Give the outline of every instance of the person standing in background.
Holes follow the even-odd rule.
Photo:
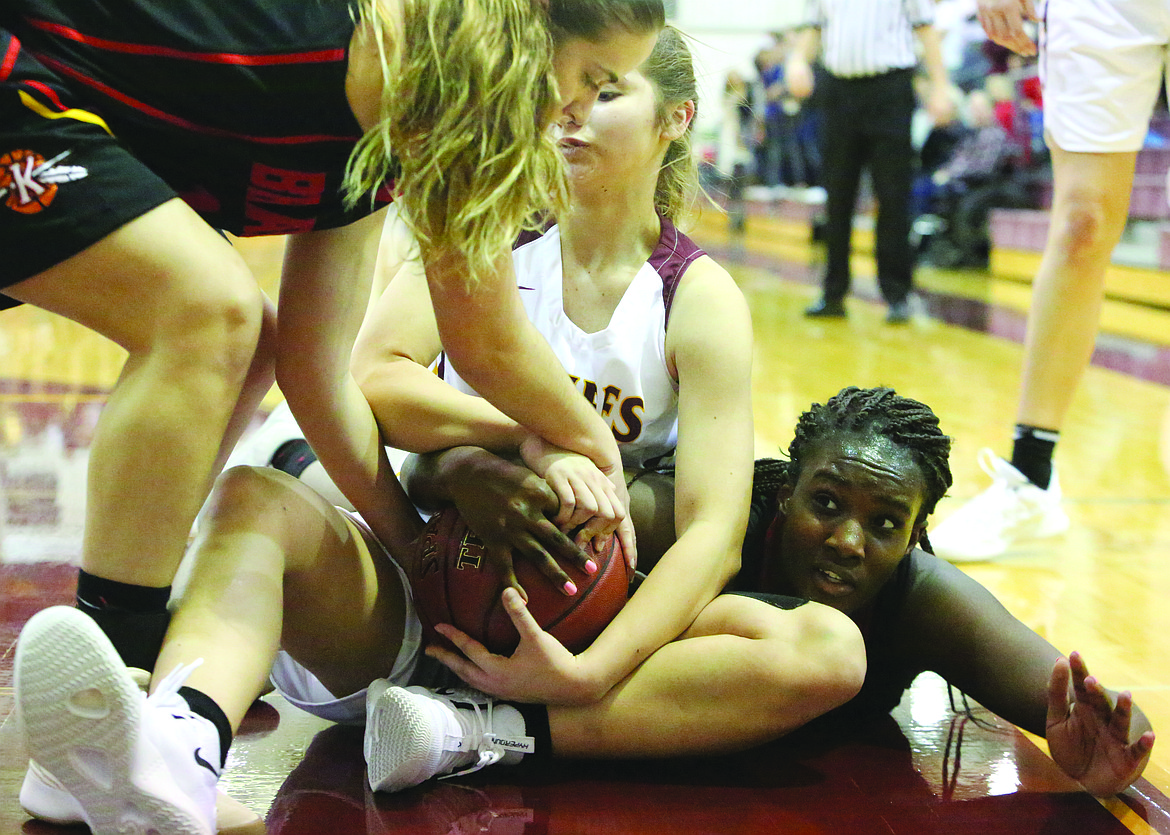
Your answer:
[[[915,35],[922,45],[922,63],[930,80],[927,108],[937,125],[952,121],[954,109],[937,33],[933,27],[933,4],[928,0],[807,0],[807,11],[797,45],[788,58],[786,75],[789,91],[798,98],[806,98],[814,89],[810,63],[823,45],[822,61],[826,70],[821,93],[824,112],[823,149],[824,185],[827,190],[827,266],[821,299],[804,311],[810,317],[845,317],[844,297],[849,292],[852,221],[863,168],[869,169],[878,203],[875,244],[879,288],[889,307],[887,323],[898,324],[909,322],[914,256],[910,240],[910,197],[914,155],[910,129],[915,103],[913,77],[919,61],[915,48]]]
[[[953,561],[992,559],[1005,554],[1016,542],[1059,535],[1070,527],[1052,458],[1068,409],[1093,352],[1103,298],[1106,269],[1126,224],[1138,150],[1142,147],[1167,68],[1166,48],[1170,38],[1164,3],[1145,0],[1074,3],[1037,12],[1031,0],[979,0],[979,17],[990,40],[1027,58],[1039,50],[1025,24],[1040,19],[1039,45],[1045,139],[1051,154],[1054,190],[1048,239],[1034,283],[1028,319],[1021,386],[1010,462],[985,448],[978,459],[993,483],[941,523],[931,536],[937,554]]]

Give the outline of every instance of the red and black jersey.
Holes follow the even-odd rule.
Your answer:
[[[18,37],[22,47],[55,77],[69,105],[97,113],[121,143],[213,225],[240,235],[282,234],[341,226],[371,212],[371,201],[364,197],[352,211],[343,207],[342,175],[361,132],[345,95],[348,45],[355,29],[356,11],[348,0],[36,0],[5,0],[3,25]],[[31,89],[52,110],[54,89]],[[388,202],[388,189],[381,190],[377,203]]]

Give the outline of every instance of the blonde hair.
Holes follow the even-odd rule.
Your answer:
[[[375,191],[389,175],[395,177],[395,196],[417,238],[425,265],[444,252],[457,252],[467,263],[469,287],[494,270],[497,261],[539,209],[556,211],[567,204],[561,158],[546,129],[558,99],[552,67],[553,42],[543,5],[533,0],[403,0],[404,25],[399,35],[384,0],[367,0],[359,22],[375,39],[384,78],[379,124],[363,136],[352,155],[346,175],[347,198],[352,204]]]
[[[663,0],[547,0],[550,24],[554,39],[577,37],[597,43],[602,41],[611,31],[617,30],[637,34],[660,30],[665,24],[665,13]]]
[[[697,115],[697,88],[692,57],[683,34],[672,25],[662,29],[650,55],[638,71],[654,86],[657,106],[657,119],[660,127],[664,127],[675,108],[687,101],[694,102]],[[693,211],[701,192],[697,162],[693,151],[692,136],[694,121],[693,116],[683,135],[671,142],[666,151],[656,185],[655,206],[659,213],[678,225]]]

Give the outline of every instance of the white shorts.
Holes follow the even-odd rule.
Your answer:
[[[1039,41],[1044,127],[1058,147],[1069,152],[1132,152],[1141,148],[1146,136],[1152,111],[1167,71],[1167,45],[1170,40],[1170,0],[1045,0],[1038,10],[1041,21]]]
[[[282,650],[278,652],[269,677],[275,689],[292,704],[308,712],[334,722],[348,724],[363,724],[365,720],[365,705],[366,689],[341,698],[337,697],[326,688],[315,675]],[[383,556],[393,564],[401,580],[405,595],[405,623],[402,645],[391,670],[382,675],[373,672],[371,679],[382,677],[399,686],[413,685],[422,657],[422,628],[414,606],[407,577],[404,571],[376,539],[365,522],[358,514],[338,508],[358,526],[366,536],[367,543],[376,557]]]

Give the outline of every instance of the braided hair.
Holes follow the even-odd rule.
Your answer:
[[[794,438],[788,449],[788,460],[764,459],[756,461],[753,488],[753,504],[767,497],[774,503],[777,490],[785,483],[794,487],[799,478],[804,459],[809,450],[824,439],[841,434],[883,436],[910,453],[926,483],[921,520],[930,515],[953,482],[948,460],[952,439],[940,431],[938,418],[930,408],[921,402],[898,395],[893,389],[882,387],[863,389],[848,386],[823,404],[813,404],[798,420]]]

